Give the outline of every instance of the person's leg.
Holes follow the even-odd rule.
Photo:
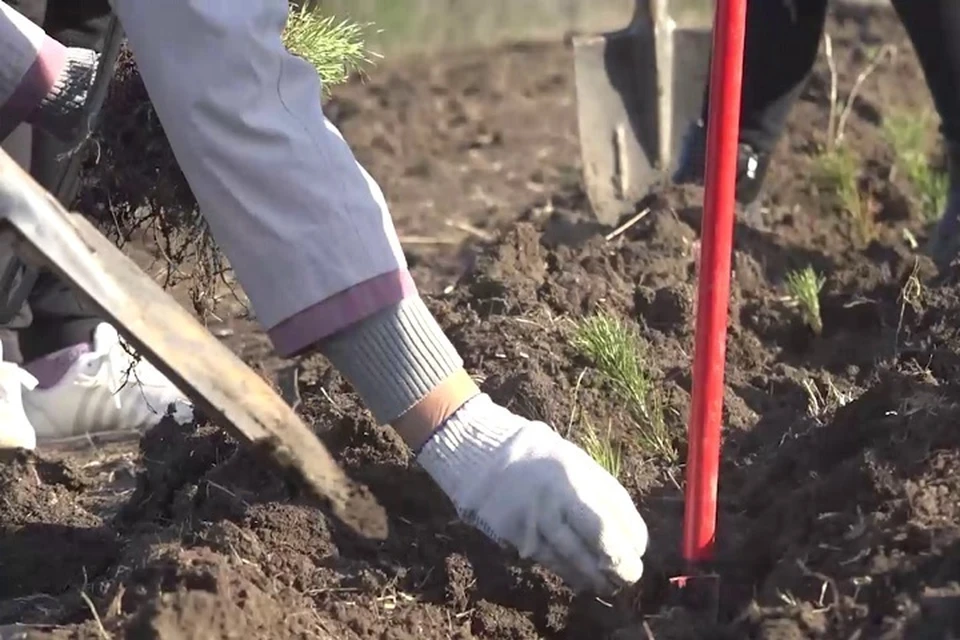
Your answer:
[[[33,369],[44,368],[35,362],[56,352],[81,350],[93,340],[94,331],[102,321],[93,308],[67,284],[51,272],[44,270],[40,275],[28,300],[33,316],[33,322],[21,331],[20,344],[25,361],[33,363]],[[47,0],[46,10],[38,21],[43,27],[47,35],[67,47],[80,48],[98,53],[102,52],[111,14],[107,0],[95,0],[78,3],[71,0]],[[42,130],[34,130],[32,146],[31,176],[42,186],[53,194],[66,207],[70,207],[76,194],[74,189],[65,190],[61,187],[65,183],[64,172],[70,169],[70,155],[83,152],[77,148],[77,140],[62,140]],[[40,376],[41,386],[50,386],[58,377],[54,371]],[[59,363],[64,358],[53,358]]]
[[[23,309],[33,315],[27,326],[19,328],[19,345],[25,370],[36,376],[37,386],[24,394],[23,403],[27,417],[41,440],[111,429],[148,429],[170,412],[181,424],[193,419],[192,407],[180,391],[145,360],[135,361],[112,326],[102,321],[72,288],[49,271],[42,271]],[[63,172],[62,153],[75,153],[82,136],[86,96],[93,84],[103,32],[97,43],[96,24],[108,25],[109,14],[83,13],[91,22],[84,28],[54,15],[56,27],[88,48],[65,46],[8,4],[1,3],[0,41],[18,53],[19,64],[0,69],[0,94],[6,93],[6,101],[0,95],[0,124],[25,120],[56,134],[35,140],[29,146],[32,177],[69,207],[72,195],[61,190]],[[69,0],[52,0],[51,7],[73,5]],[[39,21],[45,16],[41,10],[28,12]],[[83,3],[89,10],[95,3]]]
[[[101,320],[81,302],[73,290],[50,272],[43,270],[40,275],[25,305],[31,321],[15,325],[19,335],[19,350],[25,362],[31,362],[58,351],[89,343],[93,338],[94,330]],[[21,125],[9,142],[15,148],[22,166],[28,168],[31,175],[39,184],[53,193],[66,207],[72,203],[55,189],[60,181],[62,161],[59,156],[75,145],[74,141],[61,142],[52,136],[29,126]],[[31,23],[31,39],[44,42],[48,48],[66,50],[68,45],[57,41],[51,44],[52,34],[43,32],[42,26],[48,17],[48,0],[15,0],[8,5]],[[97,39],[90,36],[84,44],[91,50]],[[44,380],[45,387],[56,380]],[[20,25],[23,32],[29,28],[25,25]],[[59,1],[54,0],[53,8]]]
[[[28,303],[24,303],[16,315],[0,328],[0,341],[3,351],[3,360],[8,362],[23,363],[23,357],[20,347],[19,337],[23,329],[32,323],[32,313]],[[18,127],[4,140],[0,142],[0,146],[17,164],[29,171],[32,156],[33,131],[31,126],[23,124]],[[0,270],[5,269],[10,261],[16,259],[15,255],[6,247],[0,247]]]
[[[50,0],[42,25],[49,36],[68,47],[94,51],[99,54],[103,51],[112,16],[108,0],[85,0],[81,3],[74,0]],[[66,176],[66,172],[76,173],[77,169],[71,167],[70,159],[77,147],[77,141],[64,141],[43,130],[37,130],[34,136],[32,175],[42,184],[57,195],[64,204],[72,203],[77,194],[79,181]]]
[[[21,330],[20,345],[22,355],[29,368],[51,354],[64,350],[76,351],[75,346],[81,350],[92,341],[95,329],[103,321],[92,307],[83,300],[72,288],[50,271],[42,269],[28,299],[33,319],[31,324]],[[49,386],[56,382],[57,376],[43,376],[41,386]]]
[[[0,450],[18,448],[33,449],[36,445],[36,433],[27,416],[23,404],[23,392],[36,386],[36,380],[18,365],[22,362],[19,345],[18,332],[31,323],[31,311],[28,304],[23,304],[15,317],[0,327]],[[30,125],[20,125],[5,139],[0,142],[3,151],[22,167],[26,168],[30,165],[32,136]],[[0,252],[0,269],[6,268],[8,261],[16,258],[9,247],[1,247]]]
[[[960,145],[960,4],[954,0],[926,0],[922,2],[912,2],[908,0],[893,0],[893,5],[910,37],[937,110],[941,119],[941,130],[948,143]]]
[[[33,144],[37,133],[30,124],[19,124],[2,142],[2,148],[14,161],[30,173],[33,161]],[[22,329],[30,325],[32,321],[32,314],[28,303],[25,303],[18,314],[3,329],[4,360],[21,363],[23,362],[19,344],[19,339]],[[33,25],[41,25],[46,15],[47,0],[9,0],[5,3]],[[12,23],[0,26],[0,32],[7,33]],[[5,264],[9,256],[4,255],[0,258]],[[15,124],[11,123],[0,127],[8,129]],[[0,21],[5,20],[8,14],[4,14]],[[0,111],[4,103],[0,101]],[[25,62],[22,68],[27,69]],[[31,39],[38,37],[34,35]]]
[[[827,0],[760,0],[747,3],[747,12],[741,106],[740,157],[737,185],[737,199],[742,204],[752,203],[758,196],[770,157],[784,129],[791,110],[802,91],[815,63],[826,16]],[[709,103],[709,89],[705,88],[702,122],[692,124],[674,180],[681,183],[702,182],[705,160],[705,127]]]
[[[42,25],[47,13],[47,0],[6,0],[6,4],[21,14],[31,22],[38,25]]]
[[[960,252],[960,4],[954,0],[930,0],[923,2],[904,0],[894,0],[893,4],[911,39],[941,121],[940,129],[944,139],[949,171],[949,190],[946,208],[931,241],[931,254],[938,266],[945,269]]]
[[[0,139],[6,138],[12,130],[22,122],[36,125],[63,139],[72,140],[82,125],[81,113],[96,71],[96,55],[88,49],[66,47],[46,34],[40,25],[34,23],[25,15],[6,2],[0,2]]]
[[[816,61],[824,26],[828,0],[767,0],[748,3],[747,42],[744,58],[744,74],[741,116],[741,140],[758,152],[771,153],[783,132],[791,110],[802,91]]]

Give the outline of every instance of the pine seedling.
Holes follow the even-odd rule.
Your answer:
[[[837,197],[839,207],[854,220],[861,242],[868,243],[875,236],[873,203],[862,195],[859,186],[859,161],[857,155],[846,147],[836,147],[831,150],[821,153],[817,158],[815,177],[820,186]]]
[[[379,55],[365,50],[364,35],[369,25],[356,24],[347,20],[338,20],[331,16],[321,16],[308,2],[297,6],[291,6],[283,36],[283,42],[289,51],[311,63],[317,69],[325,92],[330,87],[343,83],[356,71],[371,63]]]
[[[811,266],[807,266],[806,268],[788,273],[786,277],[786,286],[792,303],[799,308],[804,323],[812,329],[816,335],[821,335],[823,328],[823,324],[820,309],[820,293],[825,283],[825,279],[814,271]]]
[[[622,456],[620,448],[614,444],[609,432],[609,428],[606,436],[601,436],[589,422],[584,422],[585,430],[581,439],[581,443],[586,453],[600,466],[616,479],[619,480],[622,472]]]
[[[884,134],[895,154],[897,165],[902,169],[920,201],[921,218],[929,222],[936,220],[945,208],[948,186],[948,176],[946,172],[934,168],[929,161],[928,154],[931,127],[929,114],[919,115],[902,111],[886,117],[884,121]]]
[[[597,314],[578,322],[572,345],[591,362],[607,383],[611,385],[624,402],[637,424],[641,447],[646,451],[659,456],[670,462],[676,462],[678,454],[674,446],[674,438],[663,413],[663,403],[644,360],[647,350],[645,343],[636,331],[614,317],[604,314]]]

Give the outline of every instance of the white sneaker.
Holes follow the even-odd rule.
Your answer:
[[[8,362],[0,362],[0,450],[7,450],[20,448],[30,450],[36,449],[37,440],[35,431],[26,414],[23,402],[23,388],[34,389],[38,383],[37,379],[31,374],[14,363]],[[0,343],[0,360],[2,360],[2,343]]]
[[[192,403],[161,372],[144,359],[130,354],[112,325],[102,322],[95,331],[92,351],[80,356],[56,385],[45,389],[35,389],[23,394],[26,414],[41,441],[107,431],[146,431],[157,424],[168,414],[182,426],[192,421],[194,415]]]

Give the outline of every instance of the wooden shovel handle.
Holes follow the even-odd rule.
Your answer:
[[[77,288],[110,320],[125,339],[190,397],[207,416],[242,441],[254,446],[314,495],[330,501],[334,514],[365,537],[384,538],[387,532],[386,514],[367,489],[349,480],[324,445],[272,388],[237,356],[207,331],[199,322],[81,215],[69,213],[6,154],[0,152],[0,228],[15,232],[18,253],[28,260],[39,260]]]

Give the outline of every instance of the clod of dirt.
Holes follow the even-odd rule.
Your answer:
[[[97,516],[77,504],[76,497],[87,486],[78,470],[65,463],[47,461],[32,454],[20,453],[0,464],[0,624],[18,622],[48,622],[72,612],[77,604],[76,586],[87,582],[88,577],[98,575],[116,560],[121,544],[115,532]]]
[[[796,637],[845,636],[859,628],[868,637],[888,637],[896,631],[917,638],[907,630],[924,628],[929,622],[920,613],[931,589],[948,589],[944,597],[960,598],[960,590],[949,591],[960,576],[956,551],[960,546],[960,528],[955,495],[960,494],[960,480],[947,470],[956,467],[960,439],[954,426],[960,418],[960,406],[948,398],[960,397],[960,387],[935,387],[914,376],[887,373],[876,386],[839,410],[831,423],[784,443],[754,471],[739,500],[752,527],[735,559],[736,571],[762,576],[757,605],[750,615],[759,638],[781,638],[785,628],[797,628]]]
[[[537,293],[547,272],[547,264],[538,231],[531,225],[521,225],[491,248],[488,254],[478,259],[468,285],[468,290],[475,303],[486,303],[480,312],[501,314],[510,313],[522,313],[523,309],[537,300]]]
[[[635,292],[634,303],[637,314],[642,317],[649,327],[661,331],[682,336],[689,335],[693,328],[694,312],[696,301],[696,293],[693,287],[684,283],[671,286],[655,288],[640,285]]]

